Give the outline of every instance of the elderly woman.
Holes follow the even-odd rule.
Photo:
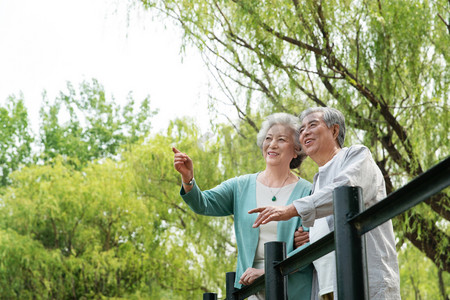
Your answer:
[[[253,174],[248,174],[230,179],[210,190],[201,191],[194,179],[194,172],[193,163],[189,156],[174,148],[174,167],[181,175],[182,181],[181,196],[194,212],[205,215],[214,216],[221,216],[234,215],[234,224],[238,250],[238,256],[235,287],[240,289],[242,285],[248,285],[264,273],[264,243],[271,241],[285,241],[288,257],[307,245],[294,249],[294,234],[297,228],[301,226],[301,218],[293,218],[286,222],[275,222],[255,228],[251,227],[256,219],[256,215],[248,215],[248,211],[257,207],[290,205],[296,199],[309,195],[311,184],[293,174],[290,169],[299,168],[304,157],[300,149],[299,138],[299,123],[297,118],[289,114],[283,113],[271,114],[263,123],[262,127],[257,136],[257,142],[262,151],[266,166],[263,171]],[[310,299],[312,279],[312,266],[309,266],[289,276],[288,281],[288,294],[290,299]],[[264,299],[264,293],[261,292],[249,299]]]
[[[317,107],[305,110],[300,117],[301,124],[299,140],[305,153],[317,164],[319,171],[314,177],[312,195],[296,200],[285,207],[273,206],[253,209],[248,213],[260,213],[253,227],[275,221],[287,220],[291,218],[300,216],[306,225],[311,226],[311,242],[316,241],[334,229],[333,206],[333,190],[340,186],[361,186],[363,191],[363,199],[366,208],[375,204],[386,197],[384,177],[367,147],[360,145],[355,145],[348,147],[343,147],[345,136],[345,119],[342,113],[336,109],[325,107]],[[400,299],[400,286],[399,271],[392,223],[390,220],[366,233],[369,286],[369,296],[371,300],[394,299]],[[329,255],[313,262],[317,273],[318,291],[313,291],[323,299],[336,299],[336,280],[334,255]]]

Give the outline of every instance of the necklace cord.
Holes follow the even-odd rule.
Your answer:
[[[288,175],[283,182],[281,186],[276,193],[273,193],[273,192],[270,186],[268,186],[269,189],[273,196],[272,199],[273,203],[274,202],[277,200],[276,195],[278,195],[278,194],[284,186],[284,184],[285,184],[287,180],[290,176],[291,173],[289,171]]]

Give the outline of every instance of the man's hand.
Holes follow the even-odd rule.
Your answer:
[[[258,217],[253,225],[253,228],[258,228],[261,224],[265,224],[271,221],[283,221],[288,220],[298,215],[297,211],[293,204],[289,205],[280,207],[275,207],[271,206],[258,208],[253,209],[248,212],[250,214],[255,213],[259,213]]]
[[[300,226],[294,234],[294,248],[296,249],[302,246],[310,241],[309,238],[309,232],[305,231],[304,230],[302,226]]]
[[[262,269],[248,268],[243,274],[240,279],[239,283],[244,285],[248,285],[252,284],[255,280],[256,279],[265,273],[266,272]]]

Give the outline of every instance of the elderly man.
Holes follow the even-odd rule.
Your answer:
[[[304,151],[319,166],[319,171],[314,177],[311,195],[294,201],[292,205],[280,207],[263,207],[250,210],[249,213],[259,213],[253,227],[273,221],[287,220],[295,216],[301,216],[304,226],[311,227],[310,238],[313,243],[334,229],[333,208],[333,190],[337,187],[346,185],[351,186],[360,186],[363,190],[363,198],[366,208],[386,197],[385,184],[384,179],[368,148],[360,145],[356,145],[346,148],[342,148],[345,136],[345,119],[340,111],[330,108],[319,107],[308,109],[301,114],[300,142]],[[399,274],[392,223],[389,221],[366,233],[369,291],[370,299],[400,299]],[[337,299],[334,254],[331,253],[314,262],[317,275],[318,285],[315,289],[320,299]]]

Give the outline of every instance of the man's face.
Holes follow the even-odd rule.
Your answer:
[[[331,150],[335,149],[336,143],[336,139],[334,134],[336,129],[335,127],[328,128],[326,124],[323,120],[323,112],[316,112],[308,115],[303,119],[302,124],[300,128],[300,134],[299,139],[302,147],[305,153],[312,158],[316,162],[324,160],[322,159],[328,159]]]

